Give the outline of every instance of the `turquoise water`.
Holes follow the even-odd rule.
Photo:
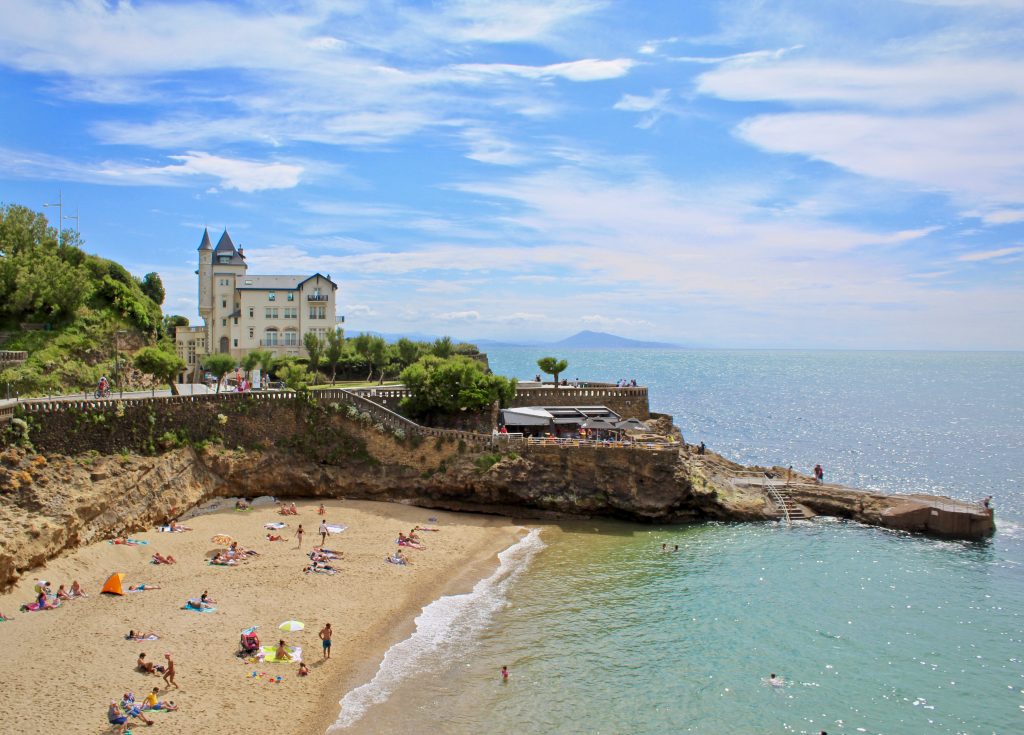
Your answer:
[[[1024,532],[1021,525],[1024,418],[1024,356],[995,354],[583,351],[565,354],[585,378],[635,378],[652,386],[652,408],[674,414],[688,436],[741,461],[826,466],[830,479],[893,490],[935,490],[965,498],[995,495],[999,532],[986,544],[939,541],[824,518],[788,527],[777,524],[707,524],[667,527],[584,521],[543,527],[505,555],[498,572],[469,595],[446,598],[424,611],[416,635],[386,661],[377,680],[344,704],[342,734],[418,729],[449,733],[819,733],[1024,733]],[[496,371],[532,377],[533,351],[507,350],[490,353]],[[768,686],[764,680],[773,671],[783,678],[784,687]],[[513,672],[507,685],[497,675],[503,663]],[[680,545],[679,553],[659,553],[663,542]]]

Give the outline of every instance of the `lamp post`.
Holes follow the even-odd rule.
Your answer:
[[[63,217],[64,220],[74,220],[76,223],[76,233],[80,235],[80,219],[79,210],[76,206],[76,214],[72,216],[73,215],[68,215]]]
[[[58,207],[58,222],[57,226],[58,232],[58,246],[62,245],[62,232],[64,216],[63,215],[63,209],[62,190],[59,190],[58,203],[45,203],[41,206],[45,208],[54,207]]]

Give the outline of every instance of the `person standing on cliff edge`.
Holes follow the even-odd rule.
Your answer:
[[[818,484],[823,484],[824,471],[820,464],[816,464],[813,471],[815,479]]]

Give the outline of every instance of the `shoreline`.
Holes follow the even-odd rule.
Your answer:
[[[186,533],[159,533],[155,529],[132,535],[149,543],[138,546],[113,545],[103,541],[80,547],[46,563],[0,596],[0,611],[14,620],[0,623],[0,644],[11,654],[0,661],[0,679],[8,683],[0,709],[0,723],[28,722],[48,711],[47,720],[67,733],[94,733],[104,728],[106,703],[132,690],[139,701],[152,686],[160,686],[160,699],[175,699],[181,711],[154,715],[156,729],[243,732],[254,720],[278,733],[323,733],[337,720],[343,695],[372,678],[386,650],[411,635],[419,611],[441,597],[467,591],[497,568],[497,554],[517,542],[525,531],[506,517],[436,511],[391,502],[324,500],[328,522],[347,524],[347,530],[328,539],[328,546],[343,551],[339,575],[302,575],[307,553],[318,540],[318,499],[298,503],[300,516],[277,516],[275,506],[262,506],[243,514],[226,509],[193,517],[184,523],[196,530]],[[298,678],[295,664],[252,664],[235,657],[240,629],[257,623],[262,644],[271,645],[280,637],[301,647],[311,676]],[[34,580],[47,579],[56,587],[78,578],[90,597],[65,603],[55,611],[20,613],[17,606],[31,599]],[[261,554],[237,568],[207,566],[205,557],[216,545],[209,540],[222,532]],[[427,550],[407,552],[414,564],[404,567],[387,564],[383,558],[395,550],[394,535],[417,524],[438,525],[440,533],[421,533]],[[135,671],[133,663],[141,650],[155,663],[163,663],[163,651],[174,653],[181,690],[164,691],[164,681]],[[98,594],[103,583],[112,571],[126,572],[125,585],[143,582],[160,588],[120,597]],[[197,597],[206,588],[218,603],[216,613],[201,615],[179,609],[189,597]],[[335,629],[332,660],[323,664],[317,633],[325,621]],[[289,523],[285,542],[266,542],[263,523],[280,520]],[[128,628],[157,631],[160,641],[134,642],[124,638]],[[303,633],[281,634],[276,623],[294,618],[306,623]],[[175,565],[151,565],[149,556],[155,551],[178,559]],[[301,551],[289,532],[301,522],[307,531]],[[284,678],[280,685],[250,674],[254,668]],[[54,709],[53,702],[67,701],[71,691],[74,708]]]
[[[525,529],[517,526],[509,544],[497,550],[481,545],[476,556],[468,561],[465,569],[456,577],[436,588],[426,590],[396,615],[397,623],[380,632],[362,651],[360,659],[338,674],[331,689],[325,688],[321,693],[321,704],[301,723],[297,732],[326,734],[337,721],[341,713],[341,702],[344,697],[357,688],[372,681],[383,662],[384,656],[395,646],[410,638],[416,631],[416,617],[428,606],[441,598],[469,593],[478,582],[489,577],[499,566],[498,554],[521,540],[525,534]]]

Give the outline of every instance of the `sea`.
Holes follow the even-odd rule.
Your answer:
[[[656,526],[592,520],[539,524],[501,556],[497,570],[467,594],[443,597],[422,610],[413,635],[389,650],[372,680],[345,695],[331,735],[395,732],[640,734],[697,733],[866,733],[884,735],[1024,733],[1024,353],[668,350],[561,350],[569,379],[632,380],[649,387],[651,410],[672,414],[688,442],[699,442],[739,463],[789,466],[806,473],[821,462],[828,481],[891,492],[930,492],[973,501],[992,495],[998,532],[985,542],[949,541],[875,528],[827,517],[796,523],[704,523]],[[493,348],[489,355],[494,372],[531,379],[541,352],[526,348]],[[661,554],[663,542],[680,550]]]

